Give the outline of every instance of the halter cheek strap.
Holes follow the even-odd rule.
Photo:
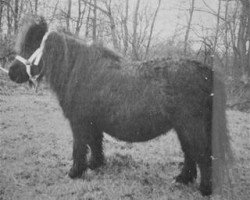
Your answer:
[[[46,39],[47,41],[48,35],[52,32],[47,32],[44,36],[41,43],[39,48],[31,55],[29,59],[26,59],[21,56],[17,55],[15,58],[25,65],[26,69],[26,73],[28,74],[30,80],[36,85],[36,81],[38,77],[39,77],[41,72],[39,74],[32,76],[31,71],[31,67],[32,65],[36,65],[36,66],[40,63],[41,57],[42,57],[45,44]]]

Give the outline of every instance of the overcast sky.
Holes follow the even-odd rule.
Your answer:
[[[185,30],[185,26],[187,25],[188,13],[188,8],[190,8],[191,0],[162,0],[161,8],[160,8],[156,22],[155,26],[155,30],[154,34],[163,39],[167,39],[168,37],[172,37],[176,31],[182,29],[182,38],[184,39],[183,35]],[[216,17],[212,15],[205,12],[195,11],[193,17],[192,26],[194,30],[190,34],[190,39],[197,39],[194,33],[195,32],[200,35],[202,35],[201,26],[208,27],[215,27],[216,21]],[[217,12],[218,0],[195,0],[195,7],[199,9],[205,10],[209,10],[204,2],[216,12]],[[153,12],[157,6],[157,0],[141,0],[141,4],[140,7],[142,8],[144,4],[149,4]],[[130,0],[129,4],[130,12],[131,17],[137,0]],[[61,6],[65,8],[65,12],[67,8],[67,0],[61,1]],[[46,0],[47,3],[51,4],[55,4],[56,0]],[[112,0],[112,2],[116,3],[121,2],[125,2],[122,0]],[[77,1],[73,1],[75,5],[76,12],[71,13],[77,13]]]
[[[174,33],[177,25],[179,25],[179,27],[183,27],[187,25],[188,15],[188,10],[187,10],[190,6],[190,4],[191,0],[162,0],[162,4],[161,9],[158,16],[158,20],[156,26],[156,31],[160,31],[162,34],[162,36],[172,36]],[[195,11],[193,15],[193,19],[192,24],[202,25],[206,27],[211,27],[215,26],[216,22],[216,17],[210,14],[204,12],[196,11]],[[213,10],[217,11],[218,1],[216,0],[207,0],[205,1]],[[206,10],[208,9],[204,4],[202,0],[196,0],[195,5],[195,7],[199,9]],[[152,2],[152,6],[154,5],[155,0],[147,0]],[[196,30],[200,33],[201,35],[200,30]]]

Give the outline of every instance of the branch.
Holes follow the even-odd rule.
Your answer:
[[[203,9],[195,8],[194,11],[202,12],[214,15],[216,17],[217,17],[217,13],[212,11],[205,10]],[[221,20],[226,21],[225,18],[224,18],[220,16],[219,16]],[[181,11],[185,11],[188,9],[178,9]]]
[[[202,0],[204,4],[211,12],[216,14],[216,11],[213,10],[205,1],[206,0]]]
[[[12,6],[11,5],[8,1],[6,1],[2,0],[2,4],[4,4],[10,8],[13,15],[15,15],[15,13]]]
[[[138,13],[140,2],[140,0],[137,0],[136,5],[134,12],[133,19],[133,34],[132,38],[133,36],[132,43],[132,50],[133,58],[131,59],[135,60],[138,60],[138,47],[137,34],[138,18]]]
[[[196,7],[195,11],[202,12],[203,12],[214,15],[215,17],[219,17],[221,20],[226,21],[224,17],[218,16],[218,14],[213,12],[201,9],[197,9]]]
[[[50,18],[49,24],[51,24],[54,19],[56,12],[58,8],[58,6],[59,0],[57,0],[57,1],[54,8],[51,19]]]
[[[147,57],[149,50],[150,45],[153,33],[155,22],[159,9],[161,5],[161,0],[158,0],[158,4],[154,14],[152,23],[150,29],[150,33],[148,41],[146,48],[145,58],[146,57]]]
[[[94,7],[104,13],[105,15],[110,16],[111,14],[111,13],[96,5],[95,5],[92,3],[86,0],[81,0],[86,4],[87,4],[92,7]]]

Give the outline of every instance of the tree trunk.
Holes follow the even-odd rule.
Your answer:
[[[194,11],[195,0],[192,0],[191,5],[189,12],[189,18],[187,27],[185,36],[184,45],[184,54],[186,57],[187,53],[187,49],[189,36],[192,20]]]
[[[246,84],[249,83],[250,83],[250,0],[246,1],[245,3],[246,7],[247,20],[246,29],[246,56],[244,66],[245,70],[244,70],[246,74],[246,79],[244,80]]]
[[[68,9],[66,19],[66,25],[67,31],[70,31],[70,24],[71,14],[72,0],[68,0]]]
[[[8,5],[7,7],[7,34],[10,35],[12,34],[12,20],[11,13],[11,9]]]
[[[126,0],[125,12],[125,16],[123,20],[124,35],[123,42],[124,47],[123,52],[124,57],[127,53],[128,47],[128,42],[129,38],[128,33],[129,35],[127,23],[128,23],[128,16],[129,4],[129,0]]]
[[[136,5],[134,12],[133,21],[133,28],[132,43],[132,60],[139,60],[138,49],[138,43],[137,39],[138,39],[137,33],[138,19],[138,13],[140,2],[140,0],[137,0]]]
[[[151,41],[154,28],[156,18],[161,4],[161,0],[158,0],[158,4],[155,12],[153,18],[150,29],[150,33],[148,41],[146,48],[145,59],[147,58],[150,46]]]
[[[38,6],[38,0],[35,0],[35,14],[37,14]]]
[[[111,35],[114,49],[117,50],[121,49],[119,48],[117,36],[116,31],[116,27],[115,20],[113,16],[110,3],[111,2],[110,0],[108,4],[107,0],[105,3],[107,11],[104,10],[99,8],[100,7],[98,7],[100,11],[101,11],[108,16],[110,25]]]
[[[114,18],[112,14],[111,8],[107,1],[104,1],[104,2],[106,6],[106,10],[98,6],[96,0],[94,0],[94,4],[91,3],[91,1],[89,2],[85,0],[82,0],[85,2],[90,6],[94,9],[93,10],[94,16],[92,22],[93,20],[93,41],[95,41],[97,36],[96,35],[96,23],[97,17],[96,15],[97,9],[107,16],[109,18],[111,33],[114,49],[119,50],[119,47],[116,32],[116,27]],[[87,19],[88,21],[88,18]]]
[[[218,38],[220,25],[220,21],[221,5],[221,1],[223,0],[219,0],[218,7],[217,16],[217,20],[215,33],[213,46],[212,49],[212,59],[211,63],[212,67],[214,63],[214,59],[216,52],[217,45],[218,41]]]
[[[88,11],[86,22],[85,33],[85,37],[88,37],[89,33],[89,29],[90,19],[91,10],[91,6],[89,6]],[[90,0],[89,4],[90,3],[93,1],[91,0]]]
[[[116,33],[116,27],[115,20],[113,16],[110,3],[111,1],[108,3],[107,0],[105,4],[106,4],[107,11],[103,10],[103,13],[107,15],[109,19],[110,27],[111,35],[114,49],[117,50],[121,49],[119,48],[118,41]]]
[[[97,30],[96,32],[97,26],[97,7],[96,9],[97,5],[97,0],[94,0],[93,14],[92,25],[93,25],[92,30],[92,37],[93,41],[96,41],[97,39]]]
[[[111,13],[110,12],[109,18],[110,22],[111,36],[112,36],[113,46],[115,50],[119,50],[118,40],[117,39],[116,32],[116,28],[115,21]]]
[[[238,69],[240,66],[239,57],[239,53],[237,47],[237,37],[238,37],[236,33],[236,29],[238,28],[237,13],[238,13],[241,6],[239,1],[236,1],[235,6],[231,20],[229,21],[232,21],[228,23],[230,32],[230,37],[231,41],[230,42],[232,47],[233,53],[233,66],[231,70],[232,70],[232,75],[235,77],[239,76],[238,75]]]
[[[49,21],[49,24],[52,23],[53,19],[54,20],[56,13],[56,12],[58,8],[59,0],[57,0],[57,1],[54,6],[52,14]]]
[[[76,24],[75,33],[75,35],[79,35],[80,30],[81,26],[80,23],[81,25],[81,12],[82,14],[81,9],[81,0],[78,0],[78,16]]]
[[[83,23],[83,17],[85,13],[86,9],[86,3],[85,3],[83,11],[82,8],[81,0],[78,0],[78,16],[76,24],[76,28],[75,32],[76,36],[77,34],[78,36]]]
[[[14,15],[14,33],[17,34],[18,30],[18,21],[19,7],[19,0],[15,0],[15,4],[14,11],[15,12]]]
[[[241,69],[241,79],[246,85],[248,81],[249,71],[249,60],[248,56],[249,52],[247,48],[249,47],[249,31],[250,21],[249,23],[250,17],[249,11],[250,13],[250,4],[249,0],[241,0],[242,6],[242,8],[240,18],[240,25],[238,33],[238,39],[237,48],[239,56],[239,60]]]
[[[231,76],[232,75],[231,66],[229,66],[228,61],[229,63],[228,59],[229,61],[228,56],[229,47],[228,36],[228,14],[229,0],[226,0],[225,9],[225,36],[224,40],[225,46],[225,66],[227,71],[227,75]]]
[[[2,0],[0,0],[0,35],[2,32],[2,23],[3,9],[3,4]]]

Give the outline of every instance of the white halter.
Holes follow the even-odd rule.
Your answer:
[[[31,73],[31,68],[32,64],[37,66],[40,62],[41,58],[42,57],[45,44],[46,40],[47,40],[48,36],[51,32],[47,32],[44,36],[41,43],[39,48],[31,55],[29,59],[26,59],[18,55],[15,58],[24,64],[26,68],[26,71],[28,75],[30,80],[36,85],[35,82],[40,75],[40,72],[38,75],[32,76]]]

